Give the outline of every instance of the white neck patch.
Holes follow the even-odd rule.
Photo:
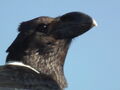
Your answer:
[[[26,67],[36,72],[37,73],[41,73],[32,67],[21,62],[14,61],[10,61],[5,64],[7,65],[14,65],[19,66]]]

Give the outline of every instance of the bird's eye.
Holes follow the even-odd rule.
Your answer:
[[[48,30],[47,29],[48,25],[46,24],[40,24],[39,26],[38,24],[37,31],[44,33],[47,33]]]

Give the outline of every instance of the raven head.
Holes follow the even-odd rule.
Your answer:
[[[70,43],[73,38],[78,36],[84,33],[89,30],[94,26],[96,25],[95,21],[89,16],[83,13],[77,12],[71,12],[55,18],[49,17],[40,17],[27,21],[23,22],[18,29],[19,33],[16,39],[15,40],[7,50],[8,54],[6,62],[13,61],[19,61],[24,63],[25,64],[29,65],[37,70],[41,73],[49,75],[55,80],[57,81],[61,88],[67,87],[66,86],[66,81],[64,77],[63,68],[64,62]]]

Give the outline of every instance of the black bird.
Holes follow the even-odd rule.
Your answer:
[[[67,87],[67,83],[64,75],[64,71],[63,69],[66,55],[71,42],[73,38],[79,36],[92,28],[92,27],[97,25],[94,19],[93,19],[89,16],[83,13],[79,12],[71,12],[55,18],[45,16],[36,18],[28,21],[22,22],[18,29],[19,33],[17,37],[10,46],[7,50],[8,54],[6,61],[6,65],[0,67],[0,86],[3,87],[8,86],[6,87],[17,88],[24,88],[30,90],[62,90]]]

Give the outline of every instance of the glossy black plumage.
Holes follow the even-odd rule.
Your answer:
[[[24,64],[29,65],[33,68],[40,72],[40,78],[42,78],[41,74],[45,75],[54,80],[57,84],[58,85],[56,90],[60,88],[61,90],[67,87],[66,78],[65,80],[63,66],[64,66],[65,58],[70,44],[73,38],[74,38],[84,33],[93,27],[93,19],[89,16],[85,14],[78,12],[72,12],[55,18],[49,17],[40,17],[21,23],[21,24],[18,29],[19,33],[16,39],[15,40],[7,50],[8,54],[6,61],[6,62],[15,61],[23,62]],[[31,74],[30,73],[26,71],[22,74],[28,73],[27,75]],[[17,78],[21,77],[21,75],[16,75]],[[49,90],[47,89],[38,89],[41,90]],[[19,72],[19,70],[14,72],[15,73]],[[48,83],[50,83],[46,81],[46,85]],[[4,66],[2,67],[6,67],[8,66]],[[7,70],[5,69],[4,69],[5,71]],[[9,70],[12,71],[12,69]],[[23,75],[22,78],[24,77]]]

